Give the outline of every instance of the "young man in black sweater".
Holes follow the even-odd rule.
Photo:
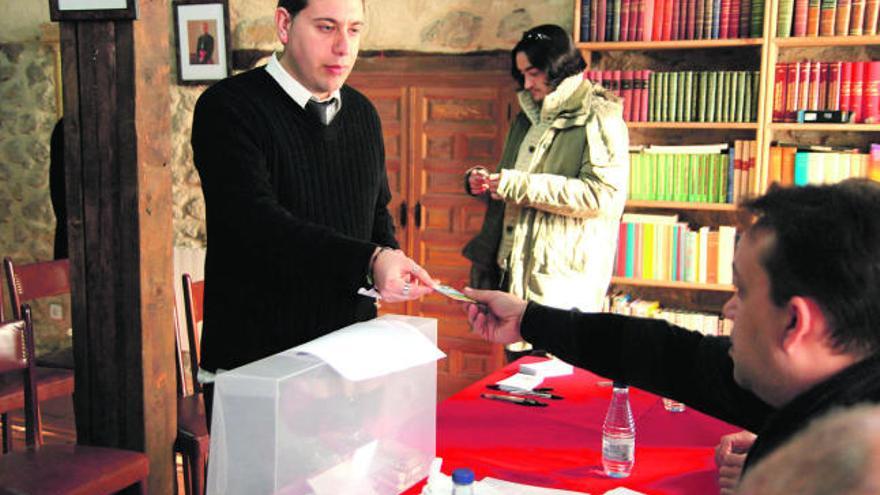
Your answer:
[[[828,409],[863,402],[880,402],[880,261],[880,184],[863,179],[852,179],[836,185],[772,188],[765,196],[746,202],[745,207],[756,215],[756,221],[743,233],[736,250],[733,269],[736,292],[724,306],[724,316],[735,321],[731,337],[707,337],[661,321],[608,314],[590,314],[546,308],[504,293],[465,289],[465,293],[491,309],[486,315],[473,304],[466,307],[473,330],[500,344],[523,339],[573,364],[683,402],[706,413],[758,433],[745,460],[745,471]]]
[[[382,132],[376,110],[364,96],[344,84],[356,60],[360,35],[364,22],[363,0],[280,0],[275,13],[276,32],[285,49],[265,66],[224,80],[205,91],[195,107],[192,138],[195,165],[199,172],[206,201],[208,242],[205,272],[205,312],[199,380],[210,384],[216,371],[231,369],[308,341],[345,326],[377,316],[373,300],[357,293],[372,284],[383,300],[395,302],[418,298],[433,290],[430,276],[399,250],[387,205],[391,197],[386,175]],[[209,409],[214,390],[208,385],[205,398]]]

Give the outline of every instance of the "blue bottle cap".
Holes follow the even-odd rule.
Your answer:
[[[453,483],[461,485],[466,485],[474,483],[474,473],[471,469],[467,468],[458,468],[453,471],[452,475],[452,479]]]

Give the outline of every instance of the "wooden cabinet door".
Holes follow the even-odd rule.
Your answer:
[[[480,164],[494,170],[500,158],[509,121],[512,86],[509,78],[487,79],[472,77],[467,83],[463,80],[444,85],[426,85],[414,87],[411,92],[411,119],[413,158],[411,179],[413,191],[413,224],[411,231],[414,258],[436,278],[459,289],[467,284],[470,264],[461,254],[462,248],[480,229],[485,209],[484,203],[465,194],[463,181],[465,170]],[[442,399],[503,365],[503,351],[500,346],[490,344],[471,334],[460,304],[435,293],[411,304],[411,314],[437,318],[439,323],[439,344],[448,357],[439,364],[438,394]]]
[[[381,121],[384,141],[387,176],[392,197],[388,207],[393,217],[396,236],[401,248],[411,257],[412,249],[409,227],[412,223],[410,196],[410,140],[409,117],[409,90],[405,85],[389,86],[384,82],[363,81],[355,87],[369,98],[377,110]],[[406,303],[387,304],[383,303],[380,308],[381,313],[407,314],[409,309]]]

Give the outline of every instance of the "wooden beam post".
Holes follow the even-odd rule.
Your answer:
[[[176,409],[173,322],[172,235],[170,148],[169,36],[170,14],[167,1],[143,0],[137,21],[126,19],[65,20],[61,21],[61,39],[64,106],[65,155],[71,268],[73,340],[75,363],[75,411],[78,443],[145,451],[150,459],[149,493],[173,493],[176,480],[172,448],[176,433]]]

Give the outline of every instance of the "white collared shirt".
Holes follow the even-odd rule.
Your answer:
[[[269,60],[266,66],[266,70],[281,87],[301,108],[305,107],[310,98],[320,102],[335,98],[334,104],[327,109],[329,120],[332,120],[341,108],[341,97],[339,89],[335,90],[326,100],[320,100],[307,89],[288,72],[284,68],[278,60],[278,55],[276,52]]]

